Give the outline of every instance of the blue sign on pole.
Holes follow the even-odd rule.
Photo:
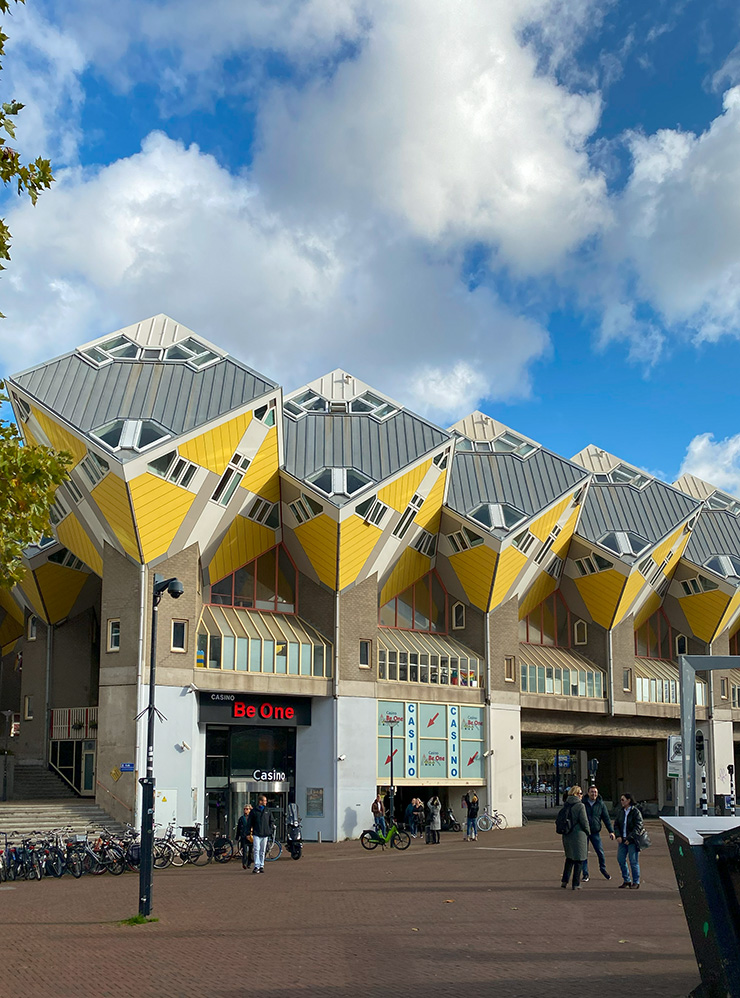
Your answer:
[[[570,754],[560,753],[557,764],[559,768],[569,768],[571,764],[571,758]]]
[[[119,768],[121,772],[134,772],[134,763],[121,763]]]

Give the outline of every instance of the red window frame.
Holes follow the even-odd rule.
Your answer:
[[[547,597],[526,616],[521,621],[526,626],[524,643],[553,647],[570,648],[572,643],[572,624],[571,613],[560,591],[556,590]],[[543,640],[544,630],[544,607],[549,599],[553,599],[554,641],[553,646],[545,645]],[[567,644],[560,644],[558,638],[559,626],[558,603],[565,612],[567,619],[567,628],[568,640]],[[539,641],[530,641],[530,619],[535,617],[539,615],[539,629],[540,637]]]
[[[676,657],[673,630],[663,609],[660,608],[634,632],[635,652],[636,657],[662,661],[675,661]],[[658,623],[657,630],[657,651],[660,652],[664,633],[667,628],[668,640],[668,645],[671,655],[669,660],[658,654],[651,654],[651,649],[649,637],[651,623],[656,619]],[[647,655],[638,653],[638,635],[642,628],[648,628]]]
[[[379,608],[379,617],[378,626],[393,629],[419,632],[420,633],[447,634],[449,629],[449,595],[436,570],[431,570],[385,604]],[[445,606],[444,611],[444,629],[421,628],[414,626],[414,622],[416,614],[415,595],[415,588],[422,580],[427,579],[429,588],[429,603],[431,607],[432,585],[432,577],[435,578],[444,595]],[[412,627],[398,627],[398,598],[409,592],[410,589],[412,593],[411,605]],[[392,603],[394,604],[394,625],[381,623],[380,616],[381,611]]]
[[[256,590],[257,582],[257,564],[259,560],[274,551],[275,553],[274,605],[273,609],[259,608],[258,612],[289,614],[294,615],[298,613],[299,581],[299,574],[295,563],[286,547],[281,543],[263,552],[228,575],[211,584],[209,597],[213,595],[213,588],[231,577],[231,602],[214,602],[212,598],[207,601],[207,605],[218,606],[226,606],[250,610],[256,610],[257,594]],[[280,555],[281,551],[286,555],[295,573],[294,598],[294,610],[289,610],[280,609],[277,599]],[[254,579],[252,593],[252,607],[247,607],[235,604],[234,599],[234,581],[236,572],[253,565],[252,574]],[[216,594],[223,597],[225,594]]]

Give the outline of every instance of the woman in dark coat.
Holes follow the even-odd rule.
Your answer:
[[[622,793],[620,800],[620,806],[614,820],[614,829],[617,836],[618,848],[617,856],[623,880],[620,889],[639,889],[640,883],[640,868],[639,857],[640,851],[639,838],[644,831],[644,825],[642,813],[635,804],[633,796],[629,793]]]
[[[587,859],[588,839],[590,832],[590,827],[585,807],[582,801],[583,794],[580,786],[574,786],[570,791],[564,806],[570,808],[571,826],[571,831],[562,835],[562,839],[565,856],[565,863],[561,883],[563,889],[567,888],[572,873],[572,890],[580,890],[580,883],[582,864]]]

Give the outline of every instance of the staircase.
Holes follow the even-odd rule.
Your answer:
[[[106,813],[103,809],[92,802],[75,798],[67,801],[58,800],[10,801],[0,803],[0,836],[4,833],[13,838],[15,832],[24,835],[39,831],[48,831],[54,829],[71,827],[73,833],[82,834],[89,830],[97,833],[104,827],[119,832],[123,832],[123,827]]]
[[[78,800],[77,796],[72,788],[45,766],[38,764],[32,764],[16,763],[13,799],[19,801],[48,800]]]

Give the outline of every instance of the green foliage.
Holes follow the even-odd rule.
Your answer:
[[[144,924],[152,922],[157,922],[160,920],[155,917],[149,917],[138,914],[127,919],[121,920],[118,924],[122,926],[126,925],[130,926]]]
[[[24,576],[21,555],[25,548],[50,532],[49,511],[57,487],[66,477],[66,469],[72,459],[67,453],[58,454],[46,447],[24,446],[16,425],[0,421],[0,588],[9,589]],[[0,178],[5,186],[15,183],[19,194],[27,193],[34,205],[42,190],[49,188],[53,180],[49,161],[39,158],[29,164],[23,164],[18,153],[7,145],[0,144]],[[15,139],[15,119],[24,105],[14,99],[0,104],[0,130],[11,139]],[[10,232],[4,220],[0,219],[0,270],[5,269],[2,262],[10,259]],[[7,35],[0,29],[0,71]],[[0,0],[0,13],[8,15],[12,0]],[[0,393],[0,404],[7,400]]]
[[[42,536],[52,534],[48,511],[57,488],[67,477],[67,468],[72,460],[71,455],[40,446],[24,446],[18,430],[14,424],[0,422],[0,588],[9,589],[23,577],[24,569],[21,560],[22,551],[31,544],[37,543]],[[0,394],[0,403],[6,398]]]
[[[54,181],[49,160],[38,157],[31,163],[23,164],[17,151],[5,144],[0,146],[0,179],[5,186],[12,184],[17,185],[18,195],[26,193],[34,205],[43,190],[49,188]],[[24,106],[21,102],[14,99],[0,104],[0,132],[4,131],[10,139],[15,139],[15,119]],[[0,270],[5,269],[2,262],[10,259],[11,234],[3,219],[0,219]],[[8,36],[0,28],[0,72],[2,69],[2,61]],[[0,0],[0,13],[9,14],[11,0]],[[14,0],[14,2],[25,3],[25,0]]]

